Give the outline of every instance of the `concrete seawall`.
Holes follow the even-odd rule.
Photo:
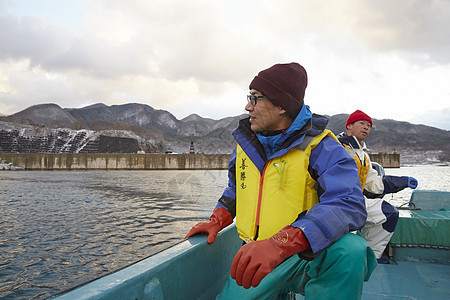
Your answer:
[[[98,153],[71,154],[59,153],[55,154],[41,153],[0,153],[0,161],[10,162],[15,166],[24,168],[26,170],[210,170],[227,169],[230,156],[229,154],[132,154]],[[378,153],[376,154],[371,154],[371,160],[377,162],[386,168],[396,168],[400,167],[400,155],[389,153]]]
[[[373,153],[369,154],[370,158],[372,162],[376,162],[378,163],[385,168],[400,168],[400,154],[398,153],[387,153],[382,152],[378,153]]]
[[[164,170],[207,169],[211,170],[216,169],[226,169],[229,161],[230,155],[224,154],[212,155],[214,154],[126,154],[104,153],[68,154],[52,154],[40,153],[24,154],[0,153],[0,160],[4,160],[27,170]]]

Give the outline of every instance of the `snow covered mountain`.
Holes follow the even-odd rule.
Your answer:
[[[32,106],[13,115],[0,117],[0,152],[84,152],[94,152],[98,151],[130,153],[139,150],[147,152],[165,152],[188,153],[192,141],[197,153],[231,153],[236,145],[231,133],[238,125],[239,120],[246,117],[242,115],[215,120],[194,114],[179,120],[169,112],[164,110],[156,110],[147,105],[135,103],[109,106],[99,103],[81,108],[62,108],[55,104],[42,104]],[[423,155],[436,162],[450,162],[450,131],[423,125],[418,125],[392,120],[374,120],[374,127],[367,141],[371,150],[383,152],[400,152],[402,156],[402,163],[412,163]],[[330,116],[328,128],[336,134],[345,130],[346,113]],[[61,145],[55,148],[50,147],[49,140],[58,141]],[[25,145],[21,148],[15,148],[10,145]],[[123,140],[114,142],[110,140],[115,138]],[[115,143],[122,147],[111,147]]]

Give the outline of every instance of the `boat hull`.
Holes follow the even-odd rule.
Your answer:
[[[225,283],[229,275],[232,259],[243,243],[239,238],[235,226],[230,226],[218,234],[217,240],[212,244],[207,244],[205,235],[195,236],[172,247],[143,260],[62,294],[51,299],[106,299],[110,300],[139,299],[214,299]]]
[[[213,244],[207,244],[205,235],[195,236],[170,248],[129,266],[55,297],[54,299],[130,299],[213,299],[221,290],[229,275],[231,263],[242,243],[233,224],[221,232]],[[402,212],[396,231],[392,238],[390,264],[385,265],[379,264],[368,282],[364,283],[362,299],[366,300],[379,299],[450,299],[450,276],[449,241],[448,237],[450,217],[446,209],[450,196],[449,192],[433,192],[420,191],[413,193],[412,199],[417,205],[410,211]],[[422,199],[426,199],[426,210],[417,211]],[[434,206],[430,206],[433,196],[436,200]],[[302,295],[297,294],[295,299],[304,299]]]

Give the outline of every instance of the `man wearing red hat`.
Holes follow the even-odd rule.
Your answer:
[[[385,194],[397,192],[407,187],[415,189],[418,183],[416,179],[412,177],[379,175],[377,171],[371,166],[371,163],[364,140],[369,136],[373,123],[372,118],[360,110],[357,110],[348,116],[346,123],[347,134],[340,134],[339,140],[354,159],[358,168],[359,176],[362,188],[366,197],[366,206],[368,215],[366,225],[360,230],[374,252],[379,263],[389,263],[388,259],[381,257],[389,241],[392,236],[397,223],[399,214],[397,209],[387,202],[381,199]]]
[[[250,117],[240,121],[239,127],[233,132],[237,145],[229,164],[229,182],[209,221],[200,223],[192,227],[186,238],[199,233],[207,233],[207,243],[213,243],[219,231],[232,223],[235,217],[238,234],[245,243],[234,257],[229,278],[217,299],[282,299],[291,291],[303,294],[308,299],[359,299],[362,293],[363,281],[368,279],[376,265],[375,255],[363,237],[349,233],[364,226],[367,215],[357,170],[353,160],[331,131],[325,129],[328,121],[325,117],[313,114],[303,101],[307,84],[307,74],[304,68],[297,63],[275,65],[258,73],[251,82],[246,109]]]

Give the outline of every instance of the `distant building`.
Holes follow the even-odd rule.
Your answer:
[[[193,154],[195,153],[194,146],[194,142],[192,141],[191,140],[190,151],[190,152],[188,153]]]

